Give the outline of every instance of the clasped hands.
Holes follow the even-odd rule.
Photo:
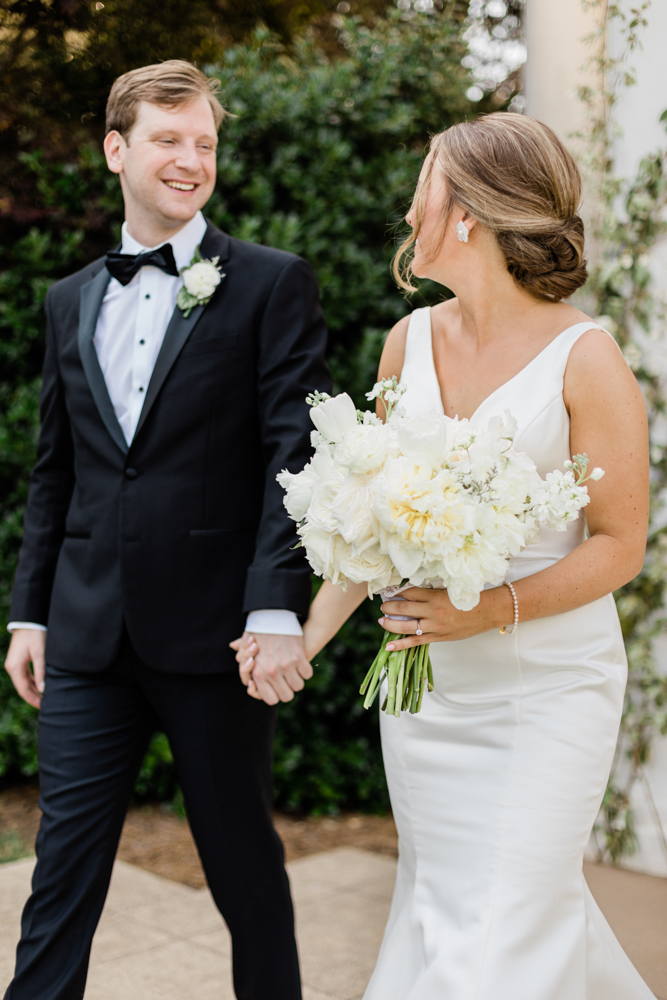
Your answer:
[[[309,661],[338,629],[352,609],[348,610],[336,621],[335,613],[326,600],[318,604],[318,594],[304,628],[304,637],[255,634],[246,633],[229,645],[235,650],[241,678],[251,696],[273,705],[280,701],[290,701],[313,674]],[[406,635],[387,644],[389,650],[402,650],[420,644],[460,640],[509,624],[513,617],[513,602],[508,588],[501,586],[481,592],[479,604],[470,611],[460,611],[453,606],[446,590],[411,587],[401,593],[402,600],[388,600],[381,605],[383,615],[378,622],[387,632]],[[406,621],[391,619],[387,615],[402,615],[413,619]],[[328,586],[331,592],[339,589]]]
[[[295,692],[302,690],[305,682],[314,673],[306,655],[303,636],[254,633],[244,632],[243,636],[229,644],[235,650],[241,679],[250,696],[271,705],[292,700]]]

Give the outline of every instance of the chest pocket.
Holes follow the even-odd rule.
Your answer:
[[[207,356],[211,357],[223,354],[233,354],[238,352],[239,346],[239,334],[235,333],[231,333],[216,337],[192,342],[185,345],[180,355],[181,360]]]

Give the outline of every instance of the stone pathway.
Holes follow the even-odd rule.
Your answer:
[[[193,889],[118,861],[103,917],[94,943],[86,1000],[189,1000],[233,1000],[228,935],[206,889]],[[393,888],[395,861],[357,849],[343,848],[294,861],[288,866],[296,904],[298,932],[304,982],[304,1000],[358,1000],[362,997],[377,954]],[[667,880],[587,864],[588,883],[628,953],[661,1000],[667,1000]],[[21,909],[28,894],[33,860],[25,860],[0,867],[0,995],[11,977]]]

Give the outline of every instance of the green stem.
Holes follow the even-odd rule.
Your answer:
[[[394,716],[399,717],[402,710],[404,695],[404,691],[406,656],[406,650],[399,651],[398,657],[400,664],[397,683],[397,688],[395,702],[395,707]]]
[[[400,664],[399,662],[400,658],[397,653],[391,653],[388,663],[388,683],[387,706],[386,710],[388,715],[393,715],[395,711],[396,697],[396,685]]]

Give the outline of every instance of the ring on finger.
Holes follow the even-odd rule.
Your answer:
[[[417,624],[416,635],[420,636],[424,633],[421,627],[421,620],[417,619]]]

